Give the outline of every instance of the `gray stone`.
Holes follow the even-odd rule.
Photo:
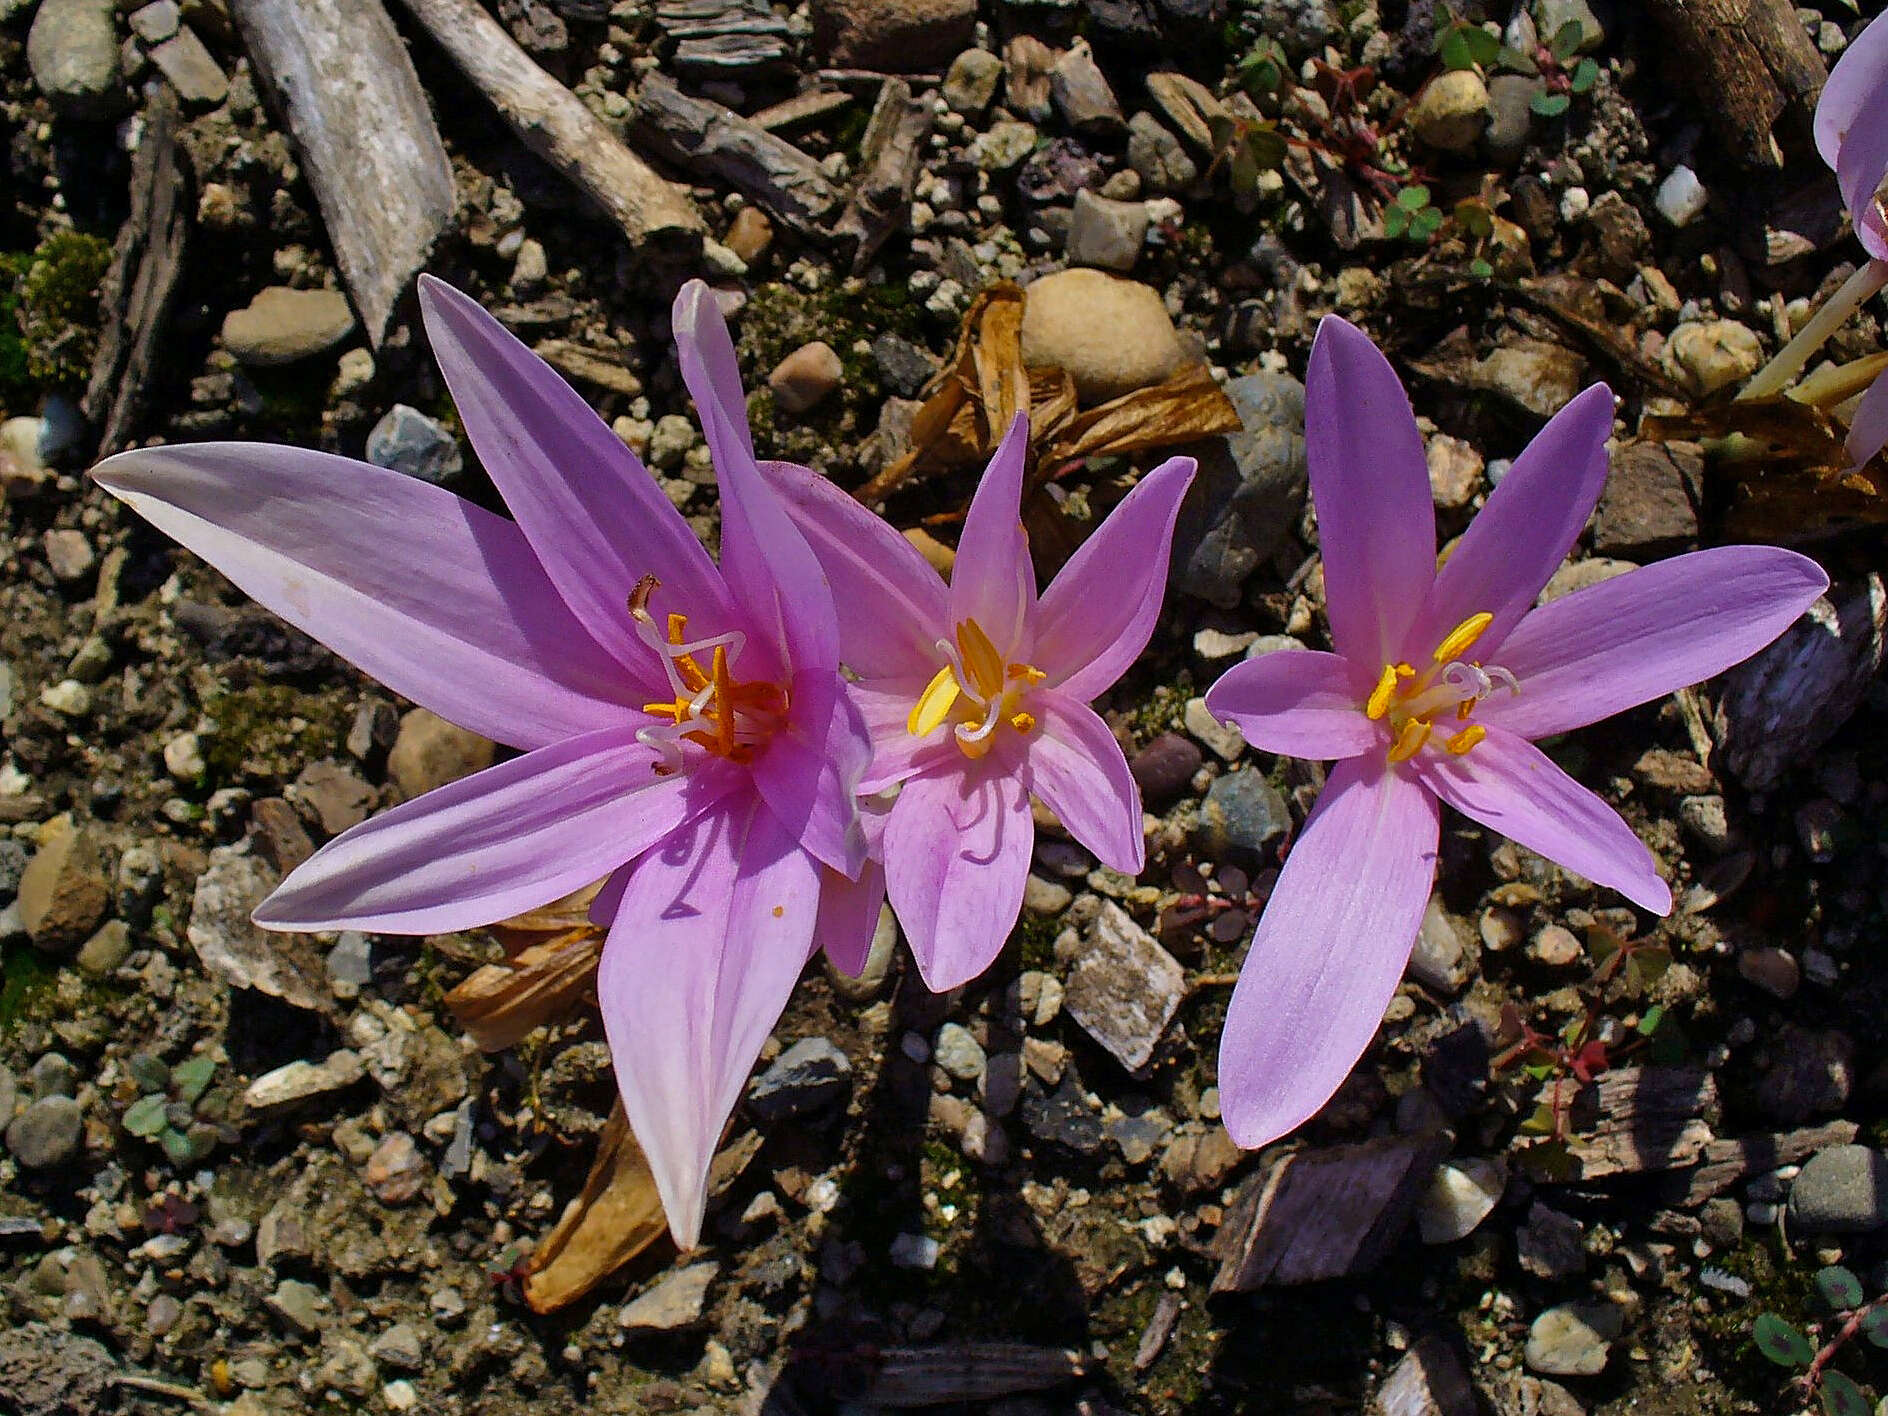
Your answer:
[[[0,1131],[4,1129],[11,1120],[18,1104],[19,1096],[18,1082],[12,1071],[0,1063]]]
[[[26,1169],[52,1169],[68,1164],[78,1155],[83,1133],[83,1116],[79,1103],[69,1096],[53,1095],[34,1101],[7,1125],[5,1135],[7,1150]]]
[[[1072,265],[1093,267],[1125,273],[1137,263],[1149,224],[1146,206],[1140,202],[1113,201],[1084,190],[1076,192],[1067,243],[1067,257]]]
[[[1586,367],[1581,359],[1563,346],[1543,340],[1523,338],[1494,350],[1468,372],[1467,384],[1503,398],[1536,417],[1549,418],[1582,390]],[[1488,469],[1493,481],[1494,467]]]
[[[969,1031],[960,1024],[951,1021],[940,1028],[933,1043],[933,1060],[948,1074],[957,1081],[975,1083],[982,1077],[986,1069],[987,1061],[984,1050]]]
[[[930,381],[938,367],[927,351],[900,335],[887,331],[873,339],[871,349],[882,382],[888,390],[904,398],[914,398]]]
[[[1031,871],[1026,879],[1023,900],[1023,909],[1029,914],[1040,917],[1053,917],[1059,915],[1069,907],[1073,899],[1073,892],[1065,885],[1057,881],[1047,880]]]
[[[979,116],[989,108],[1003,75],[1004,65],[1002,59],[989,51],[973,48],[960,53],[952,62],[945,76],[941,92],[946,104],[954,111],[967,117]]]
[[[177,34],[181,21],[180,8],[176,0],[158,0],[142,7],[129,15],[129,23],[133,32],[146,44],[156,44]]]
[[[91,977],[100,978],[110,975],[123,963],[130,951],[131,944],[128,926],[123,920],[106,920],[79,949],[75,961],[80,970]]]
[[[1337,40],[1343,31],[1342,16],[1333,0],[1259,0],[1247,7],[1252,16],[1249,21],[1257,32],[1275,39],[1293,62],[1320,55],[1325,46]]]
[[[35,83],[57,111],[67,117],[90,119],[110,118],[123,111],[127,104],[112,0],[41,0],[27,38],[27,61]]]
[[[78,1068],[67,1058],[58,1052],[47,1052],[35,1062],[29,1073],[29,1083],[33,1097],[39,1099],[56,1096],[71,1097],[76,1095],[79,1077]]]
[[[1213,782],[1200,809],[1195,845],[1204,858],[1257,864],[1267,846],[1283,835],[1290,827],[1290,813],[1284,798],[1257,769],[1247,768],[1226,773]]]
[[[1199,178],[1199,168],[1179,138],[1148,111],[1134,113],[1128,123],[1127,161],[1129,168],[1140,177],[1144,192],[1149,195],[1181,192],[1191,187]]]
[[[1113,901],[1105,901],[1086,933],[1086,944],[1067,980],[1064,1005],[1076,1022],[1131,1072],[1147,1065],[1185,994],[1185,971],[1179,963]]]
[[[1436,1333],[1421,1338],[1389,1373],[1370,1408],[1372,1416],[1475,1416],[1479,1408],[1465,1366],[1453,1343]]]
[[[331,985],[339,997],[353,997],[373,979],[370,938],[360,930],[343,931],[325,958]]]
[[[1261,372],[1228,381],[1224,390],[1241,417],[1243,432],[1207,443],[1200,449],[1199,470],[1184,500],[1175,533],[1173,581],[1176,587],[1227,609],[1238,605],[1242,583],[1291,536],[1305,499],[1304,386],[1286,372]]]
[[[748,1094],[749,1108],[762,1120],[771,1121],[810,1113],[843,1098],[850,1090],[852,1067],[844,1052],[824,1036],[801,1039],[786,1050],[751,1084]]]
[[[222,104],[228,95],[228,80],[206,47],[192,30],[184,27],[172,37],[152,46],[149,58],[176,91],[180,99],[188,106],[210,108]]]
[[[784,357],[769,374],[768,383],[780,411],[793,416],[808,411],[837,389],[843,378],[843,365],[836,351],[826,342],[816,340],[801,346]]]
[[[1848,1100],[1855,1081],[1855,1044],[1848,1035],[1836,1029],[1818,1030],[1787,1022],[1769,1045],[1756,1082],[1754,1096],[1758,1109],[1767,1119],[1783,1126],[1800,1126],[1813,1115],[1839,1111]]]
[[[406,1323],[396,1323],[384,1331],[370,1346],[369,1355],[381,1365],[405,1371],[420,1371],[426,1364],[426,1344],[418,1330]]]
[[[320,1311],[328,1304],[321,1290],[308,1283],[294,1279],[285,1279],[280,1282],[266,1301],[267,1305],[299,1332],[305,1335],[312,1335],[320,1330],[321,1322]]]
[[[970,143],[966,155],[972,165],[986,172],[1005,172],[1023,162],[1035,149],[1038,139],[1038,130],[1030,123],[1004,119],[996,122],[986,131],[977,135]]]
[[[1581,39],[1576,52],[1586,54],[1598,50],[1606,40],[1604,27],[1587,0],[1534,0],[1532,8],[1536,29],[1542,43],[1552,43],[1564,25],[1575,20],[1581,25]]]
[[[1832,1147],[1811,1157],[1792,1183],[1788,1200],[1791,1231],[1801,1234],[1847,1234],[1872,1232],[1888,1224],[1888,1157],[1874,1148],[1858,1144]]]
[[[1099,137],[1111,137],[1124,131],[1125,124],[1121,110],[1112,90],[1085,41],[1078,39],[1056,59],[1050,74],[1051,99],[1067,123],[1076,132]]]
[[[1552,1376],[1593,1376],[1606,1368],[1611,1341],[1620,1334],[1624,1318],[1619,1308],[1609,1303],[1597,1301],[1563,1304],[1540,1313],[1531,1326],[1523,1355],[1530,1370]]]
[[[1425,1244],[1455,1243],[1475,1230],[1499,1202],[1507,1186],[1507,1169],[1499,1158],[1470,1157],[1440,1165],[1429,1187],[1418,1204],[1417,1217],[1420,1236]]]
[[[1432,895],[1427,905],[1407,969],[1408,974],[1423,986],[1446,996],[1453,996],[1468,982],[1470,963],[1461,931],[1436,897]]]
[[[701,1318],[708,1287],[719,1272],[719,1263],[708,1262],[693,1265],[666,1275],[624,1307],[619,1314],[619,1325],[628,1330],[671,1331],[689,1326]]]
[[[396,403],[375,425],[368,435],[365,452],[367,462],[437,485],[445,485],[463,471],[463,455],[457,440],[441,423],[409,405]]]
[[[1472,147],[1484,132],[1490,108],[1490,93],[1480,75],[1471,69],[1444,71],[1424,86],[1410,107],[1407,121],[1420,142],[1444,151],[1460,152]]]
[[[1659,213],[1674,227],[1683,228],[1704,213],[1709,201],[1708,193],[1694,171],[1684,164],[1678,164],[1662,181],[1655,195],[1654,204]]]
[[[76,584],[92,571],[96,564],[96,554],[84,533],[75,529],[53,529],[43,533],[42,546],[48,566],[56,580],[67,585]]]
[[[65,954],[77,949],[101,923],[110,905],[110,891],[102,857],[90,831],[68,815],[57,816],[40,828],[36,850],[21,876],[18,886],[19,915],[29,937],[38,948]]]
[[[1157,1108],[1139,1114],[1114,1117],[1104,1122],[1104,1135],[1121,1150],[1124,1159],[1131,1165],[1143,1165],[1164,1147],[1173,1131],[1172,1120]]]
[[[14,837],[0,837],[0,898],[10,897],[16,894],[29,858],[25,845]]]
[[[321,950],[308,936],[269,933],[253,923],[250,915],[280,880],[264,860],[238,847],[228,846],[212,849],[208,866],[197,878],[186,935],[209,974],[233,987],[254,988],[300,1008],[319,1010],[329,1003]]]
[[[1197,745],[1180,735],[1171,732],[1160,734],[1135,752],[1130,760],[1130,771],[1141,791],[1144,804],[1155,810],[1164,806],[1187,791],[1192,778],[1202,765],[1203,755]]]
[[[268,1113],[286,1110],[304,1103],[341,1092],[361,1081],[367,1074],[361,1055],[351,1050],[341,1048],[319,1063],[298,1059],[257,1077],[244,1092],[244,1102],[253,1112]]]
[[[1576,1277],[1585,1272],[1587,1263],[1583,1227],[1578,1220],[1535,1201],[1523,1226],[1516,1233],[1517,1257],[1524,1271],[1537,1278],[1555,1282]]]
[[[1534,114],[1531,106],[1536,96],[1545,92],[1545,83],[1538,77],[1514,74],[1497,74],[1488,80],[1489,118],[1483,141],[1491,157],[1500,163],[1511,164],[1519,160],[1529,138]]]
[[[224,347],[241,364],[264,367],[285,365],[329,351],[354,332],[357,322],[345,295],[333,290],[304,290],[278,286],[263,289],[248,306],[228,314],[221,329]]]

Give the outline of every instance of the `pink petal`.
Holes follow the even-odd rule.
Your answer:
[[[950,614],[953,621],[975,619],[1008,662],[1028,661],[1033,648],[1036,613],[1036,582],[1020,511],[1029,435],[1027,415],[1016,416],[986,470],[971,503],[959,541],[950,585]]]
[[[1390,364],[1366,335],[1337,316],[1325,316],[1319,326],[1307,372],[1306,420],[1308,465],[1324,568],[1325,591],[1335,649],[1354,664],[1359,683],[1367,690],[1382,665],[1395,659],[1435,575],[1434,515],[1424,449],[1408,399]]]
[[[1462,757],[1429,750],[1411,761],[1422,781],[1442,800],[1473,819],[1598,884],[1616,890],[1641,907],[1662,915],[1669,913],[1672,898],[1649,850],[1610,806],[1567,775],[1533,744],[1497,727]]]
[[[850,877],[856,877],[866,855],[866,841],[859,824],[856,799],[860,777],[873,756],[865,722],[847,694],[847,684],[835,670],[805,669],[795,674],[790,687],[791,710],[788,725],[757,755],[752,765],[753,781],[773,812],[810,853],[826,865]]]
[[[1167,581],[1174,523],[1198,464],[1191,457],[1175,457],[1145,476],[1074,554],[1042,596],[1038,611],[1036,665],[1048,675],[1048,683],[1078,702],[1088,702],[1110,687],[1140,655],[1157,623]]]
[[[1428,668],[1433,650],[1459,623],[1485,611],[1495,618],[1474,647],[1472,657],[1485,661],[1498,658],[1500,643],[1528,611],[1573,546],[1598,500],[1609,469],[1605,444],[1612,430],[1613,396],[1604,383],[1591,386],[1562,408],[1516,459],[1439,572],[1402,653],[1418,667]]]
[[[1828,578],[1813,561],[1791,552],[1768,547],[1732,546],[1691,553],[1647,566],[1552,602],[1525,617],[1501,647],[1499,662],[1521,681],[1518,696],[1499,690],[1476,709],[1477,720],[1531,739],[1565,732],[1711,677],[1750,656],[1780,635],[1827,588]]]
[[[1029,787],[1055,814],[1072,836],[1110,868],[1137,876],[1145,865],[1141,799],[1120,746],[1104,721],[1088,707],[1056,690],[1038,689],[1028,698],[1027,709],[1037,717],[1039,727],[1028,738]]]
[[[632,1129],[649,1160],[677,1247],[691,1249],[699,1239],[711,1160],[758,1053],[782,1011],[812,950],[821,897],[821,870],[755,796],[739,792],[644,856],[636,865],[600,961],[597,993],[616,1074]]]
[[[760,464],[824,569],[833,590],[842,638],[842,658],[848,667],[867,678],[918,676],[921,687],[944,662],[935,641],[952,637],[949,593],[941,576],[907,540],[882,519],[814,471],[794,464],[774,462]]]
[[[944,771],[907,780],[892,808],[882,845],[889,896],[927,987],[941,993],[975,979],[998,956],[1019,915],[1035,835],[1027,794],[1020,779],[997,762],[997,751],[960,771]]]
[[[1888,173],[1888,86],[1870,93],[1858,122],[1845,139],[1836,168],[1839,186],[1859,239],[1872,258],[1888,257],[1888,246],[1877,196]]]
[[[739,779],[739,773],[715,759],[665,777],[654,772],[658,756],[635,740],[633,724],[561,741],[463,778],[369,819],[336,838],[295,871],[254,912],[255,922],[267,928],[289,931],[348,929],[417,934],[449,932],[484,925],[542,905],[614,870],[711,805]]]
[[[862,975],[868,962],[886,892],[884,869],[877,861],[867,861],[855,882],[825,867],[821,872],[821,895],[815,938],[835,968],[852,979]]]
[[[1266,654],[1231,667],[1209,688],[1204,701],[1214,717],[1236,723],[1249,744],[1263,751],[1315,760],[1350,758],[1385,744],[1385,730],[1365,716],[1349,663],[1335,654],[1305,650],[1286,650]]]
[[[851,697],[864,719],[873,748],[873,757],[857,788],[862,795],[879,792],[924,769],[927,763],[963,756],[953,744],[950,727],[946,724],[921,737],[908,732],[908,717],[930,676],[924,679],[878,680],[850,685]]]
[[[595,642],[559,597],[516,526],[445,491],[399,473],[301,449],[246,443],[149,448],[117,455],[92,470],[95,479],[154,525],[218,568],[246,593],[398,693],[477,733],[514,746],[535,747],[622,722],[635,689],[616,660]]]
[[[1814,121],[1814,138],[1819,153],[1826,165],[1835,170],[1847,137],[1874,96],[1888,89],[1888,24],[1870,23],[1846,48],[1829,75],[1817,103]]]
[[[1878,376],[1862,396],[1853,416],[1846,442],[1846,450],[1853,466],[1858,467],[1866,463],[1888,443],[1888,377]]]
[[[625,604],[641,577],[653,573],[663,585],[650,606],[659,623],[669,611],[691,616],[691,634],[721,632],[735,626],[733,609],[719,575],[695,536],[652,477],[574,390],[472,300],[429,276],[420,277],[420,301],[430,340],[462,421],[486,469],[560,594],[592,635],[635,673],[646,696],[662,696],[665,679],[654,654],[637,638]]]
[[[762,632],[790,675],[804,669],[836,670],[840,643],[832,589],[803,535],[788,516],[783,502],[763,477],[752,455],[744,404],[738,397],[738,384],[730,390],[719,349],[728,339],[719,310],[700,282],[690,282],[675,299],[674,320],[678,360],[699,414],[718,478],[722,518],[720,570],[749,627]]]
[[[1417,780],[1373,756],[1338,763],[1302,834],[1288,856],[1254,936],[1227,1012],[1218,1064],[1224,1124],[1241,1147],[1258,1148],[1295,1129],[1322,1109],[1372,1041],[1411,951],[1434,878],[1439,814],[1434,798]]]

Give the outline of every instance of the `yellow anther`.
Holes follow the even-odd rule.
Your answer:
[[[1456,659],[1479,639],[1493,621],[1494,616],[1489,612],[1481,612],[1467,618],[1455,627],[1435,649],[1433,657],[1436,663],[1443,664]]]
[[[1372,720],[1381,720],[1386,716],[1393,701],[1399,678],[1396,667],[1386,664],[1366,704],[1366,716]]]
[[[945,665],[930,681],[909,713],[907,721],[908,732],[915,736],[924,736],[944,722],[961,691],[951,666]]]
[[[724,756],[730,755],[734,747],[734,725],[733,690],[725,645],[716,645],[713,652],[711,677],[716,728],[717,751]]]
[[[956,636],[965,667],[978,694],[986,700],[993,698],[1002,690],[1005,678],[1004,661],[987,634],[973,618],[958,623]]]
[[[1424,747],[1432,731],[1432,723],[1422,719],[1412,719],[1404,724],[1388,754],[1388,760],[1393,763],[1407,761]]]
[[[1483,725],[1473,725],[1447,739],[1445,745],[1448,752],[1456,756],[1463,756],[1486,737],[1487,731]]]
[[[1046,673],[1032,665],[1014,663],[1007,666],[1006,675],[1010,681],[1022,680],[1032,685],[1046,679]]]
[[[1019,733],[1026,734],[1032,730],[1036,723],[1035,717],[1024,710],[1013,715],[1009,719],[1010,725]]]

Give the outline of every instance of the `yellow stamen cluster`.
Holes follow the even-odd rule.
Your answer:
[[[1451,708],[1457,721],[1467,722],[1482,694],[1463,688],[1451,669],[1461,674],[1460,658],[1486,631],[1495,617],[1482,611],[1465,619],[1447,634],[1433,651],[1431,665],[1420,672],[1409,663],[1385,664],[1365,704],[1365,713],[1372,721],[1384,721],[1392,734],[1387,757],[1392,764],[1408,761],[1427,746],[1434,731],[1434,716]],[[1486,727],[1472,724],[1445,738],[1442,744],[1451,755],[1464,756],[1487,736]],[[1477,663],[1469,667],[1484,686],[1491,681]]]
[[[674,699],[644,703],[643,712],[669,721],[667,727],[646,729],[639,736],[653,745],[661,745],[668,758],[656,767],[658,774],[676,770],[680,762],[677,744],[689,741],[719,756],[743,763],[751,761],[756,748],[767,740],[785,719],[789,705],[785,688],[763,680],[735,680],[731,666],[745,639],[739,634],[725,634],[691,645],[686,637],[687,616],[675,612],[666,616],[666,635],[658,631],[646,604],[659,582],[646,575],[630,597],[629,610],[643,640],[661,655]],[[709,652],[709,665],[704,669],[697,655]]]
[[[1036,717],[1021,707],[1029,689],[1046,677],[1041,670],[1024,663],[1007,663],[975,619],[965,619],[956,626],[954,645],[941,639],[937,644],[947,661],[925,687],[907,717],[908,732],[922,737],[957,715],[954,737],[962,753],[973,759],[984,756],[995,742],[995,728],[1004,723],[1024,736],[1036,728]]]

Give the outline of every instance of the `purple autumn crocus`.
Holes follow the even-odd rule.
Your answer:
[[[651,1163],[675,1239],[685,1249],[698,1240],[710,1159],[751,1066],[818,939],[855,971],[868,946],[878,898],[854,885],[865,855],[855,795],[870,743],[839,675],[838,621],[822,570],[729,424],[746,422],[725,329],[707,288],[693,281],[675,301],[675,330],[683,371],[716,454],[722,509],[721,563],[712,561],[651,476],[575,392],[466,296],[426,278],[419,294],[429,336],[468,434],[516,522],[396,472],[298,448],[232,443],[124,452],[93,470],[97,481],[271,609],[399,693],[522,754],[387,811],[339,836],[292,873],[254,914],[269,929],[438,933],[492,923],[608,876],[594,917],[610,926],[597,988],[627,1116]]]
[[[1224,1121],[1236,1142],[1254,1148],[1290,1131],[1321,1109],[1371,1041],[1408,959],[1434,879],[1440,802],[1662,915],[1672,900],[1649,851],[1621,818],[1532,745],[1720,672],[1768,644],[1827,587],[1818,565],[1787,550],[1741,546],[1700,551],[1651,565],[1535,608],[1537,596],[1579,536],[1604,484],[1613,400],[1605,386],[1591,387],[1566,406],[1519,456],[1440,570],[1423,445],[1405,393],[1386,360],[1357,328],[1328,315],[1319,328],[1307,375],[1307,445],[1334,653],[1286,650],[1243,663],[1223,675],[1207,694],[1208,707],[1263,751],[1337,761],[1262,914],[1226,1016],[1219,1066]]]
[[[1028,421],[1019,415],[1000,444],[969,507],[948,587],[922,555],[888,524],[816,474],[785,463],[767,468],[833,585],[854,696],[870,728],[874,753],[860,790],[868,795],[899,786],[878,838],[887,891],[928,988],[942,992],[975,978],[997,957],[1019,913],[1034,842],[1031,793],[1048,806],[1077,840],[1113,869],[1136,875],[1145,861],[1140,798],[1120,746],[1089,704],[1133,664],[1152,633],[1162,602],[1174,522],[1196,466],[1191,458],[1172,458],[1144,477],[1080,548],[1040,598],[1019,510],[1027,455]]]

